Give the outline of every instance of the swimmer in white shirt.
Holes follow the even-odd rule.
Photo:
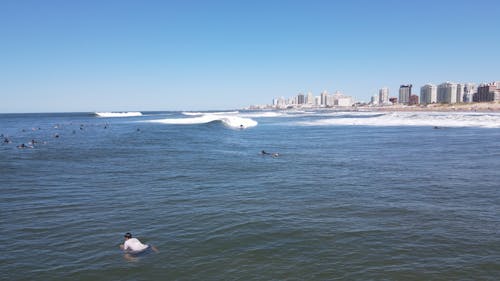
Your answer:
[[[133,256],[147,251],[149,249],[153,250],[154,252],[158,252],[158,249],[154,246],[141,243],[137,238],[132,238],[132,234],[127,232],[124,236],[125,241],[124,244],[120,245],[120,247],[126,254],[125,253],[125,258],[129,260],[133,260],[134,258]]]

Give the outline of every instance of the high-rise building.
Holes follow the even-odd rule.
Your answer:
[[[353,105],[354,103],[354,101],[352,97],[351,96],[347,96],[338,91],[337,90],[333,96],[332,94],[333,100],[333,105],[343,107],[349,107]]]
[[[384,87],[379,90],[379,104],[384,105],[389,104],[389,89],[386,87]]]
[[[457,103],[461,103],[464,102],[464,91],[465,85],[462,83],[458,83],[457,86],[456,101]]]
[[[326,107],[328,104],[328,93],[326,90],[322,92],[320,96],[321,96],[321,106],[322,106]]]
[[[321,96],[316,96],[314,97],[315,101],[314,105],[318,107],[321,106]]]
[[[493,83],[482,84],[478,87],[477,92],[474,96],[473,98],[474,102],[483,102],[496,101],[500,101],[500,83],[498,82],[491,82]]]
[[[427,84],[423,86],[422,86],[420,90],[420,103],[423,104],[427,104],[436,103],[437,101],[437,88],[435,85],[431,84]]]
[[[301,92],[299,95],[298,93],[297,100],[297,104],[301,105],[305,103],[305,97]]]
[[[410,100],[410,96],[412,95],[412,86],[411,84],[407,84],[405,85],[401,85],[399,91],[399,103],[404,104],[409,104]]]
[[[437,102],[440,103],[444,103],[453,104],[457,102],[457,84],[452,82],[446,82],[439,85],[438,84],[437,91]]]
[[[281,108],[286,107],[286,101],[284,97],[280,97],[278,98],[273,100],[273,105],[278,108]]]
[[[464,86],[464,93],[463,102],[469,102],[467,103],[473,102],[473,96],[476,91],[476,85],[472,83],[465,83]]]
[[[314,103],[315,103],[313,94],[310,92],[308,92],[306,96],[306,104],[310,105],[314,105]]]

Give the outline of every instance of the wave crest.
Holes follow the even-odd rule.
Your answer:
[[[187,114],[189,116],[195,116],[197,117],[183,118],[176,118],[166,119],[150,120],[149,122],[168,124],[186,125],[189,124],[204,124],[218,121],[224,124],[225,126],[236,129],[243,128],[247,128],[256,126],[259,123],[249,118],[245,118],[237,116],[227,115],[223,115],[220,113],[213,114],[213,113],[208,114],[204,113],[200,113],[203,115],[198,116],[194,114],[191,115]]]
[[[142,113],[140,112],[95,112],[95,115],[98,117],[129,117],[142,116]]]
[[[196,116],[209,114],[212,115],[226,115],[230,114],[232,115],[237,114],[240,112],[238,111],[228,111],[224,112],[208,112],[210,113],[204,112],[182,112],[183,115],[190,116]]]

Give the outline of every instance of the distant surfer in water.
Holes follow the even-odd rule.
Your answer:
[[[124,243],[120,245],[120,247],[125,253],[125,258],[128,260],[134,260],[137,254],[146,253],[149,249],[155,252],[159,252],[157,248],[151,245],[141,243],[137,238],[133,238],[131,233],[127,232],[124,236],[125,241]]]
[[[35,148],[31,145],[27,145],[23,143],[19,145],[16,147],[19,149],[31,148]]]
[[[262,150],[261,153],[261,155],[269,155],[274,158],[279,157],[279,153],[271,153],[267,152],[264,150]]]

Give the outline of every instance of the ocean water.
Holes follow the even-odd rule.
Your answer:
[[[387,113],[319,111],[271,112],[240,111],[223,113],[181,112],[146,112],[110,118],[84,113],[50,114],[0,114],[0,133],[13,142],[0,144],[0,280],[497,280],[500,275],[500,115],[493,113]],[[160,250],[127,260],[119,248],[124,232],[130,232],[145,243],[154,245]],[[28,142],[36,140],[33,148],[17,149],[17,145]],[[261,150],[279,154],[279,158],[260,154]]]

